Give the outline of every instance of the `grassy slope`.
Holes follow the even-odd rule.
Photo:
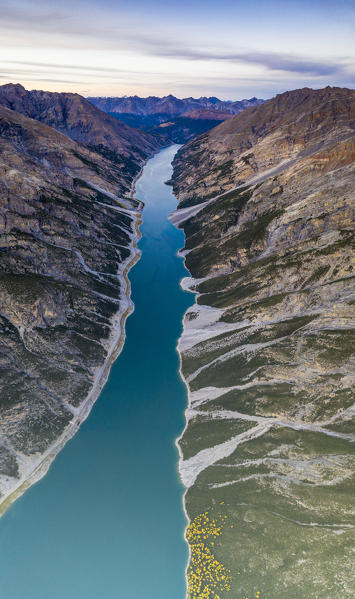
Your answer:
[[[305,90],[290,92],[234,118],[186,145],[176,159],[173,183],[182,208],[214,198],[207,206],[182,224],[186,235],[186,265],[196,280],[197,304],[220,309],[219,321],[235,329],[208,337],[182,352],[182,370],[190,389],[205,401],[196,405],[180,443],[183,454],[182,471],[199,451],[211,448],[248,431],[258,436],[240,444],[229,455],[202,469],[186,495],[186,508],[192,522],[207,512],[209,519],[224,523],[217,536],[206,532],[202,554],[190,564],[190,597],[238,599],[260,595],[261,599],[351,597],[354,587],[351,569],[352,527],[351,498],[354,446],[347,436],[351,431],[351,360],[352,334],[352,240],[353,162],[354,92],[330,88],[316,92]],[[185,334],[192,328],[203,331],[193,307],[185,321]],[[210,386],[220,388],[220,396],[208,400]],[[213,572],[208,568],[208,551],[213,553],[216,564]],[[217,562],[223,565],[223,577],[219,579]],[[267,170],[281,165],[279,169],[268,176]]]

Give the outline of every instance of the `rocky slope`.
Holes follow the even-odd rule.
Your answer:
[[[118,98],[87,98],[97,107],[131,126],[145,130],[159,139],[161,144],[178,143],[185,143],[193,137],[207,131],[222,121],[252,106],[258,105],[264,101],[256,98],[233,102],[223,101],[213,97],[189,98],[179,99],[171,95],[162,98],[156,97],[141,98],[137,96]]]
[[[140,221],[140,205],[129,196],[134,177],[150,148],[144,138],[140,150],[122,145],[122,152],[132,160],[130,169],[116,154],[94,151],[50,127],[0,105],[0,327],[1,390],[0,395],[0,514],[33,482],[43,475],[55,455],[84,419],[107,376],[111,360],[120,349],[124,335],[124,322],[131,309],[127,271],[137,257],[137,227]]]
[[[303,89],[282,94],[258,107],[247,110],[187,144],[176,156],[173,183],[180,204],[172,219],[187,235],[183,254],[192,277],[183,282],[186,287],[197,292],[196,304],[186,313],[179,346],[183,374],[189,390],[186,428],[179,442],[181,475],[186,488],[185,506],[191,522],[187,532],[191,553],[188,575],[189,598],[238,599],[253,597],[280,599],[351,597],[354,591],[351,551],[354,527],[351,509],[354,465],[352,347],[354,315],[353,256],[350,247],[353,238],[355,91],[328,87],[322,90]]]
[[[162,145],[171,143],[182,144],[199,135],[208,131],[218,125],[220,122],[232,117],[231,113],[220,112],[209,110],[195,110],[170,119],[154,126],[148,129],[148,132],[156,136]]]
[[[115,161],[122,170],[122,176],[127,178],[126,185],[130,185],[131,175],[137,173],[143,160],[163,144],[155,137],[128,126],[97,108],[80,95],[71,93],[59,93],[34,90],[29,92],[19,84],[7,84],[0,87],[0,105],[9,108],[52,127],[76,141],[84,144],[92,150],[111,160]],[[124,188],[119,191],[124,193]]]

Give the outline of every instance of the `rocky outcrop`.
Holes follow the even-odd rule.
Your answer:
[[[180,473],[186,488],[185,504],[191,522],[187,537],[190,545],[189,598],[203,596],[239,599],[252,596],[299,599],[352,594],[351,548],[354,525],[349,507],[353,480],[353,360],[352,356],[353,316],[353,256],[350,246],[353,238],[355,91],[337,88],[318,90],[304,89],[282,94],[258,107],[247,110],[186,145],[176,156],[173,182],[180,204],[172,219],[185,231],[186,241],[183,255],[191,276],[183,285],[197,293],[196,303],[186,314],[179,346],[183,374],[190,392],[186,427],[180,441]],[[218,540],[207,523],[203,550],[197,555],[195,546],[206,518],[218,524]],[[216,566],[211,572],[211,554]]]
[[[87,146],[93,151],[116,163],[122,169],[122,177],[126,176],[128,186],[130,180],[139,170],[139,166],[145,158],[160,147],[162,143],[158,138],[128,126],[95,107],[87,100],[78,94],[49,92],[36,90],[28,91],[19,84],[7,84],[0,87],[0,105],[4,106],[52,127],[76,141]]]
[[[135,167],[127,170],[117,156],[94,151],[42,123],[0,106],[0,306],[0,354],[1,360],[0,425],[0,514],[33,482],[43,475],[55,455],[87,415],[107,376],[111,361],[122,345],[124,336],[124,322],[131,309],[127,271],[137,257],[136,239],[141,209],[139,203],[129,197],[133,182],[148,148],[143,137],[142,149],[129,153]]]

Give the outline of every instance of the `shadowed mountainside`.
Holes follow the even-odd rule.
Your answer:
[[[0,87],[0,104],[52,127],[76,141],[85,144],[91,149],[118,163],[124,169],[132,169],[161,145],[157,138],[128,126],[95,107],[87,100],[78,94],[49,92],[35,90],[29,91],[19,84],[7,84]]]

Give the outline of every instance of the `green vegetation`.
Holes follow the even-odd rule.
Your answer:
[[[232,174],[233,166],[233,160],[229,160],[220,165],[219,164],[216,168],[217,174],[217,178],[221,178]]]
[[[199,237],[187,238],[186,246],[188,250],[191,244],[194,248],[186,255],[186,266],[194,277],[203,277],[209,274],[212,265],[223,263],[239,265],[238,253],[243,252],[249,259],[257,257],[265,246],[265,237],[267,228],[271,222],[283,214],[282,209],[263,214],[255,219],[244,224],[237,230],[232,229],[228,235],[228,230],[239,222],[234,213],[234,222],[226,221],[226,215],[211,223],[204,217],[208,216],[213,219],[213,215],[208,213],[200,215],[194,222],[194,226],[206,226],[206,230]],[[244,198],[245,203],[250,198]]]
[[[189,425],[180,443],[184,459],[188,459],[204,449],[209,448],[229,440],[231,438],[251,428],[252,424],[236,419],[211,420],[211,415],[207,413],[204,417],[198,416],[193,418],[189,423]],[[205,409],[208,410],[208,405]]]
[[[350,464],[346,457],[353,449],[349,442],[314,433],[275,427],[261,437],[240,446],[234,454],[203,471],[194,486],[188,491],[186,499],[187,510],[192,520],[199,517],[202,507],[211,519],[225,519],[220,535],[211,548],[215,558],[230,574],[230,591],[221,593],[221,597],[230,598],[260,597],[284,598],[286,585],[288,598],[299,599],[299,589],[307,589],[308,596],[318,597],[320,592],[327,596],[328,584],[340,592],[344,589],[350,592],[350,586],[345,583],[351,579],[351,549],[354,534],[347,527],[349,520],[346,515],[350,508],[353,481],[349,478],[335,482],[339,474],[350,474]],[[334,474],[333,460],[338,462],[338,473]],[[336,527],[329,526],[331,521]]]

